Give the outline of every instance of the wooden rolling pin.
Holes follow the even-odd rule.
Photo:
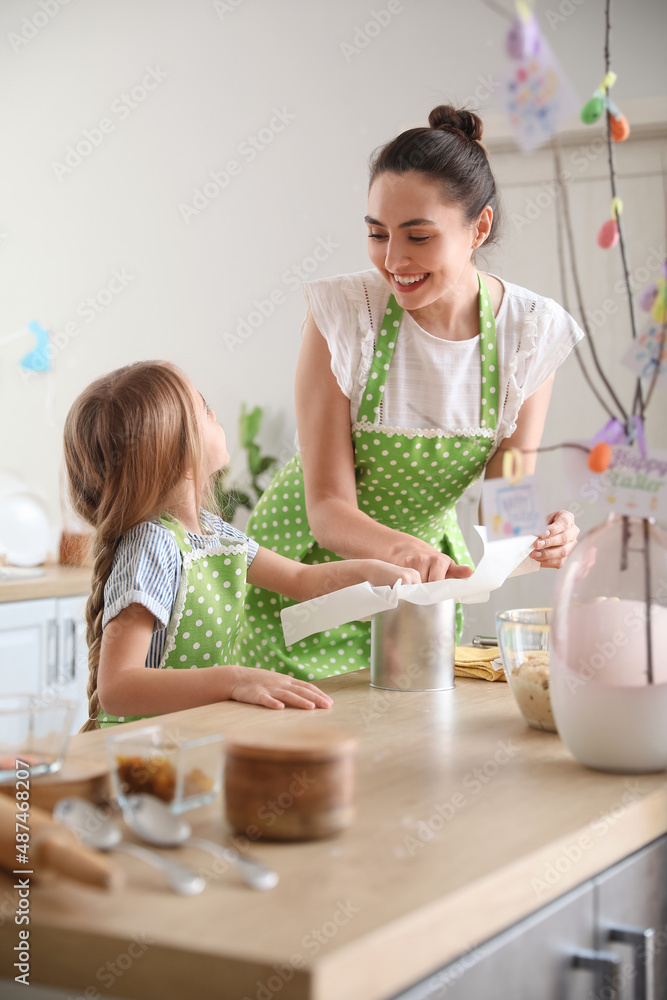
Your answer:
[[[17,861],[16,825],[18,812],[15,801],[4,795],[0,795],[0,866],[10,872],[24,868],[31,870],[37,875],[46,870],[58,873],[72,879],[105,889],[116,888],[124,882],[124,873],[115,867],[110,860],[99,853],[82,845],[71,830],[55,822],[47,812],[35,806],[30,807],[28,823],[30,829],[28,851],[29,864],[23,865]]]

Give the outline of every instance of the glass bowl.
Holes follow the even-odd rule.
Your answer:
[[[576,759],[588,767],[616,773],[656,772],[667,769],[667,533],[651,520],[612,512],[607,520],[582,536],[556,577],[553,598],[551,680],[552,703],[561,738]]]
[[[128,804],[128,798],[135,794],[152,794],[167,804],[172,812],[178,814],[209,803],[220,793],[223,768],[223,738],[221,733],[203,737],[191,737],[156,724],[138,729],[114,732],[107,737],[107,749],[114,793],[122,809]]]
[[[530,726],[544,731],[557,732],[551,705],[549,681],[549,657],[551,608],[531,608],[504,611],[496,614],[496,630],[505,676],[517,703],[526,721]]]
[[[56,772],[61,768],[68,745],[72,721],[76,706],[74,701],[44,697],[28,694],[0,696],[0,783],[9,783],[15,780],[18,762],[27,765],[31,777]]]

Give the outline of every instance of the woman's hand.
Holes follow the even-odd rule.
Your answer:
[[[234,670],[236,677],[231,686],[229,698],[239,702],[258,705],[273,709],[282,709],[288,706],[308,710],[331,707],[333,700],[311,683],[273,671],[236,665],[225,669]]]
[[[580,530],[575,523],[573,514],[566,510],[560,510],[547,516],[547,527],[544,533],[536,539],[533,550],[530,555],[544,567],[553,568],[560,568],[566,558],[575,547]]]
[[[446,579],[462,579],[471,576],[473,572],[472,567],[457,564],[451,558],[427,543],[407,534],[403,534],[401,538],[389,548],[388,556],[392,563],[414,569],[420,578],[417,582],[429,582]]]

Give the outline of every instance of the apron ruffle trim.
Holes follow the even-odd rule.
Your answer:
[[[225,545],[212,546],[205,549],[196,549],[183,553],[183,560],[188,569],[197,561],[205,559],[210,556],[227,555],[239,555],[248,552],[247,541]]]
[[[352,432],[359,431],[383,434],[389,437],[398,435],[411,439],[418,437],[433,439],[447,439],[459,437],[482,437],[495,440],[496,431],[491,428],[482,427],[450,429],[446,430],[440,429],[430,429],[393,427],[371,423],[366,420],[356,422],[352,426]]]
[[[165,664],[168,656],[175,648],[175,638],[178,631],[183,614],[187,595],[188,581],[187,573],[183,564],[181,572],[178,590],[176,596],[170,620],[167,629],[167,635],[163,652],[159,665],[160,669],[165,668]],[[185,563],[185,556],[182,562]],[[172,668],[166,667],[166,669],[174,669]]]

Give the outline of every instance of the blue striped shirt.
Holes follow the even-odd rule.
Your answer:
[[[158,521],[140,523],[122,536],[118,544],[104,592],[103,628],[125,608],[134,603],[142,605],[155,615],[154,630],[145,665],[156,668],[160,666],[167,635],[166,631],[178,591],[182,566],[181,553],[173,534]],[[186,533],[194,549],[210,550],[228,540],[245,541],[247,536],[217,516],[202,510],[200,518],[205,534]],[[252,563],[259,547],[253,539],[248,538],[248,566]]]

